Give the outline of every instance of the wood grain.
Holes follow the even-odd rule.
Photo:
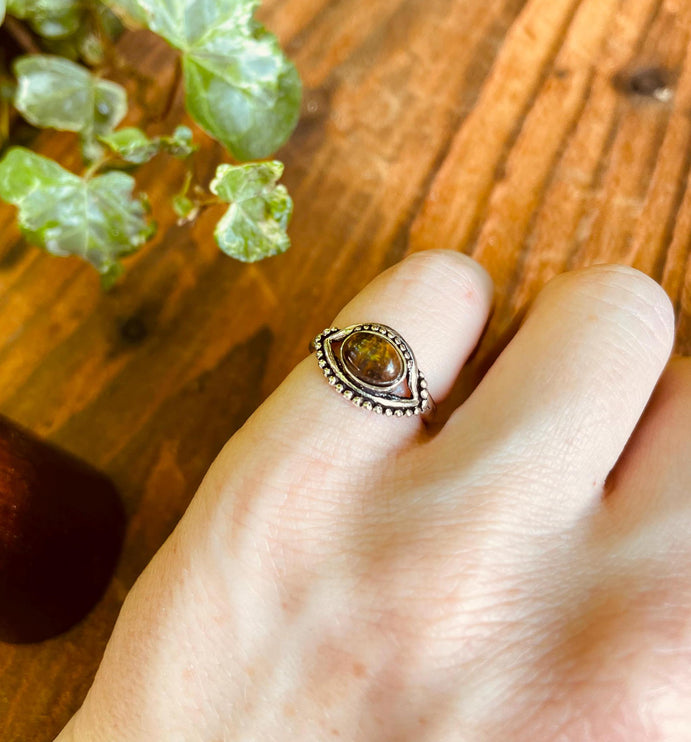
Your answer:
[[[289,253],[251,267],[223,257],[213,243],[214,212],[205,213],[195,225],[178,228],[166,203],[184,175],[174,160],[156,161],[140,170],[137,182],[150,193],[160,227],[157,239],[129,261],[127,277],[113,292],[102,294],[95,274],[76,260],[52,258],[24,245],[13,225],[13,209],[0,207],[0,412],[97,466],[112,477],[125,498],[129,522],[123,557],[109,591],[89,617],[65,635],[35,646],[0,645],[0,737],[4,742],[49,741],[85,694],[126,591],[178,520],[217,450],[305,353],[308,340],[372,277],[410,251],[442,246],[472,254],[487,267],[497,283],[497,305],[490,325],[454,399],[474,384],[514,330],[524,308],[550,276],[573,267],[606,261],[632,263],[663,283],[678,311],[677,351],[691,351],[691,191],[688,175],[691,164],[691,6],[683,0],[424,0],[266,0],[261,18],[277,33],[298,66],[306,86],[302,119],[292,141],[278,154],[286,162],[285,180],[296,202]],[[173,75],[173,52],[153,38],[139,32],[122,39],[121,54],[155,78],[146,101],[133,107],[129,123],[149,118],[163,107]],[[44,132],[31,145],[76,169],[71,135]],[[203,145],[198,171],[207,180],[223,156],[219,147],[199,133]],[[179,96],[167,125],[183,118]]]

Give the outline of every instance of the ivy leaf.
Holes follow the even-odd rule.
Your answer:
[[[161,146],[163,150],[176,157],[182,159],[186,158],[198,149],[198,145],[194,144],[192,131],[187,126],[177,126],[171,136],[164,136],[160,138]]]
[[[145,12],[140,6],[138,0],[104,0],[108,4],[114,12],[120,16],[129,26],[133,27],[146,25],[147,20],[147,16]]]
[[[292,201],[285,187],[276,183],[283,173],[283,165],[279,160],[235,166],[223,164],[218,167],[209,189],[222,200],[230,203],[230,207],[218,223],[214,232],[217,243],[223,252],[243,262],[254,262],[286,251],[290,245],[290,240],[286,232],[292,211]]]
[[[135,180],[123,172],[110,172],[90,180],[84,179],[64,169],[55,162],[21,147],[15,147],[9,150],[0,164],[0,198],[15,205],[19,211],[19,225],[27,240],[53,254],[60,256],[77,255],[92,264],[102,275],[104,282],[111,282],[122,270],[119,258],[133,252],[152,236],[155,227],[146,221],[146,208],[143,200],[131,197]]]
[[[41,48],[47,53],[54,54],[74,60],[81,58],[90,66],[97,66],[104,62],[104,41],[117,39],[125,28],[117,16],[99,0],[9,0],[8,11],[13,15],[26,21],[36,33],[42,37]]]
[[[73,60],[82,59],[87,66],[96,67],[103,65],[105,58],[105,47],[109,42],[114,41],[123,33],[124,27],[118,17],[100,2],[86,6],[82,6],[82,17],[77,30],[72,34],[63,38],[53,39],[42,38],[42,47],[45,53],[57,55]]]
[[[127,97],[124,88],[111,81],[100,79],[81,66],[61,57],[49,55],[30,55],[18,58],[13,65],[18,84],[14,102],[15,106],[28,121],[36,126],[79,132],[86,143],[92,141],[96,136],[108,134],[122,119],[127,112]]]
[[[259,0],[207,0],[195,3],[183,0],[111,0],[112,7],[123,5],[126,11],[134,14],[156,33],[182,52],[182,65],[185,84],[187,109],[196,122],[221,142],[241,161],[267,157],[285,142],[298,122],[301,94],[301,83],[295,67],[284,55],[275,36],[266,31],[253,17]]]
[[[52,39],[64,38],[78,31],[83,13],[83,3],[79,0],[7,0],[7,10],[10,14],[27,22],[36,33],[45,38]]]
[[[89,14],[92,20],[92,32],[99,35],[105,35],[106,39],[112,41],[117,40],[125,30],[123,24],[118,16],[102,2],[96,2],[95,6],[90,6],[96,12]],[[87,3],[87,14],[89,9],[89,5]]]
[[[177,193],[172,199],[172,207],[175,213],[183,223],[194,219],[199,211],[199,207],[188,197]]]
[[[140,129],[136,127],[127,127],[104,136],[99,137],[99,141],[105,144],[120,157],[127,162],[138,164],[146,163],[160,151],[159,140],[151,139]]]
[[[127,162],[138,164],[142,164],[150,160],[162,150],[174,156],[183,159],[187,157],[198,148],[192,141],[192,132],[188,127],[180,126],[174,130],[173,135],[150,138],[140,129],[136,127],[127,127],[103,136],[99,137],[99,141],[105,144],[120,157]]]

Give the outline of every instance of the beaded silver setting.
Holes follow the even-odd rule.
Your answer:
[[[433,413],[435,406],[428,389],[428,382],[417,365],[412,349],[400,334],[388,326],[377,323],[366,323],[349,326],[343,329],[329,327],[316,336],[309,347],[316,353],[317,361],[328,383],[342,396],[354,405],[381,415],[398,417],[420,415],[429,418]],[[369,383],[364,379],[355,375],[341,353],[345,341],[355,333],[374,335],[391,344],[397,353],[404,369],[389,383]]]

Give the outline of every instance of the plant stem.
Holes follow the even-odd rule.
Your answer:
[[[86,180],[90,180],[94,175],[106,165],[116,159],[113,153],[107,152],[98,159],[91,163],[84,172],[82,177]]]
[[[0,150],[3,150],[9,139],[12,106],[16,84],[7,67],[4,56],[0,56]]]
[[[145,111],[148,109],[146,92],[153,82],[152,78],[143,73],[136,67],[128,62],[121,54],[116,44],[107,35],[103,30],[99,20],[99,35],[104,36],[103,45],[104,57],[103,64],[98,66],[98,75],[108,74],[107,75],[125,76],[134,82],[134,97],[139,106]]]
[[[221,204],[225,204],[226,203],[216,196],[211,196],[210,198],[203,200],[205,201],[195,202],[199,209],[204,209]]]
[[[165,120],[171,112],[173,107],[182,83],[182,66],[180,57],[178,55],[175,62],[174,75],[165,104],[156,118],[160,122]]]
[[[11,16],[6,16],[3,25],[8,33],[21,49],[27,53],[33,54],[37,54],[41,53],[41,49],[34,39],[30,31],[19,21]]]
[[[0,100],[0,150],[4,149],[4,147],[9,138],[10,108],[8,101],[4,100]]]

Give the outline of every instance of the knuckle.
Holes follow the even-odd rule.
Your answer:
[[[436,295],[441,291],[450,293],[483,303],[487,302],[493,291],[492,280],[487,271],[477,262],[465,254],[452,250],[435,249],[414,253],[407,257],[399,266],[405,281],[418,287],[421,285]]]

